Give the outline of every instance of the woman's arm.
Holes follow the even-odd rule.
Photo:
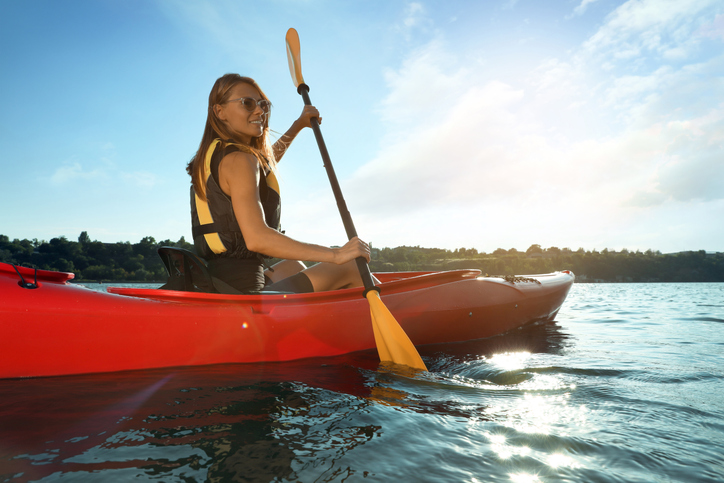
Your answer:
[[[220,183],[223,191],[231,197],[234,211],[248,249],[276,258],[324,262],[342,264],[361,256],[370,261],[370,250],[368,245],[356,237],[340,248],[330,248],[298,241],[284,235],[266,225],[262,206],[258,193],[258,187],[261,174],[258,160],[250,153],[234,152],[224,157],[220,163],[219,172]]]
[[[287,149],[299,132],[306,127],[311,127],[311,119],[316,117],[321,125],[321,118],[317,109],[313,106],[305,106],[299,118],[293,122],[291,127],[273,144],[273,150],[277,162],[279,162],[284,155]]]

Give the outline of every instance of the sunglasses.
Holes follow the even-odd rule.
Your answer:
[[[259,106],[264,113],[268,113],[271,107],[271,103],[267,100],[263,99],[259,100],[249,97],[240,97],[242,98],[233,99],[226,101],[229,102],[239,101],[247,111],[252,112]]]

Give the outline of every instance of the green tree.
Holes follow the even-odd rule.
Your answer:
[[[543,250],[539,244],[533,244],[526,250],[526,254],[529,256],[535,254],[542,254]]]
[[[87,232],[88,231],[82,231],[80,235],[79,234],[78,242],[83,246],[85,246],[91,243],[91,240]]]

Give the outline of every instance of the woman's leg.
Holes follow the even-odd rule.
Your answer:
[[[309,268],[304,269],[304,264],[299,261],[284,260],[274,265],[274,272],[265,271],[265,275],[274,283],[279,282],[300,272],[304,273],[310,281],[315,292],[334,290],[345,288],[360,287],[364,285],[359,274],[358,268],[354,260],[342,265],[338,265],[330,263],[319,263]],[[295,289],[287,287],[281,287],[282,291],[288,290],[295,291]],[[373,276],[373,282],[378,285],[379,281]]]
[[[307,269],[303,272],[311,280],[315,292],[325,291],[362,286],[363,285],[355,260],[339,265],[328,263],[319,263]]]
[[[268,269],[264,273],[265,277],[271,280],[272,283],[280,281],[304,270],[307,268],[303,262],[294,260],[283,260],[272,266],[273,271]]]

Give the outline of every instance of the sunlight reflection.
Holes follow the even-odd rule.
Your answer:
[[[547,464],[553,468],[565,467],[572,468],[581,468],[571,457],[558,453],[550,455],[547,459]]]
[[[491,443],[491,449],[502,459],[507,459],[513,456],[525,456],[531,453],[530,447],[525,446],[515,446],[507,444],[506,437],[500,434],[488,434],[487,435]]]
[[[520,352],[507,352],[493,355],[489,360],[490,363],[505,371],[519,370],[524,368],[526,360],[531,356],[531,352],[522,351]]]
[[[508,474],[512,482],[519,483],[533,483],[541,481],[537,475],[534,475],[522,473],[516,474]]]
[[[518,386],[519,389],[524,390],[537,391],[554,390],[567,389],[567,385],[560,376],[548,375],[542,375],[538,374],[534,378],[521,383]],[[566,397],[570,396],[569,392]]]
[[[488,416],[493,417],[507,426],[519,431],[527,433],[553,434],[556,427],[562,428],[567,427],[581,427],[587,424],[588,416],[588,409],[584,406],[569,405],[570,393],[565,393],[560,395],[546,396],[526,394],[523,398],[511,403],[506,402],[488,407],[485,411]],[[557,432],[561,436],[565,436],[568,432]]]

